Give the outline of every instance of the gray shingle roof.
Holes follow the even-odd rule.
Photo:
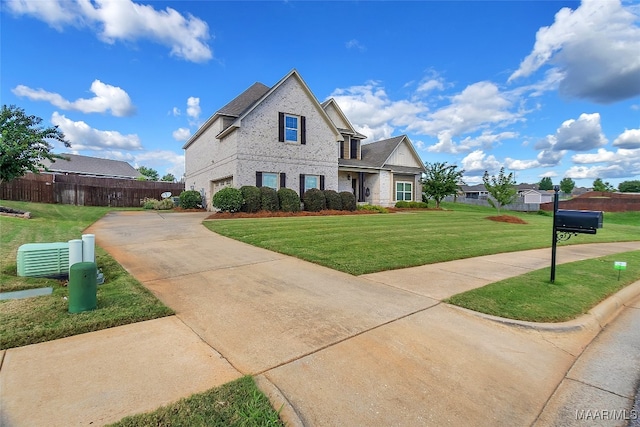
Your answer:
[[[422,172],[423,168],[391,165],[386,164],[385,162],[404,139],[406,135],[397,136],[397,137],[361,145],[361,160],[355,159],[339,159],[339,166],[349,166],[367,168],[372,168],[381,169],[379,168],[391,169],[397,172],[402,172],[414,174]]]
[[[238,117],[271,89],[264,84],[257,82],[220,109],[216,114]]]
[[[59,159],[53,162],[46,160],[42,162],[51,172],[64,173],[72,173],[85,175],[100,176],[119,178],[127,178],[134,179],[142,175],[128,163],[124,161],[115,160],[91,157],[73,154],[62,154],[67,160],[63,160]]]

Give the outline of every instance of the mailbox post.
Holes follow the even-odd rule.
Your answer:
[[[554,203],[553,226],[552,254],[551,261],[551,275],[550,280],[553,284],[555,280],[556,264],[556,256],[557,242],[567,240],[572,236],[579,234],[596,234],[598,228],[602,228],[603,224],[603,212],[599,211],[558,210],[559,202],[558,198],[559,186],[554,186]]]

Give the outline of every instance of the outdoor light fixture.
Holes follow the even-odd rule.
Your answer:
[[[349,174],[348,173],[347,178],[350,182],[351,178],[351,175]]]

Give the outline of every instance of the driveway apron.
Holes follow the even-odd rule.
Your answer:
[[[107,215],[86,231],[96,235],[96,242],[177,313],[177,317],[243,374],[261,374],[276,385],[306,425],[531,425],[578,356],[598,332],[598,328],[582,327],[543,331],[498,323],[439,302],[449,295],[499,279],[509,271],[512,276],[546,265],[544,251],[532,251],[528,256],[511,254],[478,259],[356,277],[222,237],[200,225],[206,214],[196,213],[117,212]],[[640,249],[640,244],[628,244],[628,250]]]

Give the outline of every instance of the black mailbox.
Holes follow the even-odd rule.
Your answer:
[[[603,212],[599,211],[562,210],[557,210],[555,217],[555,226],[557,231],[564,232],[578,233],[595,234],[597,229],[602,228],[603,224]]]

